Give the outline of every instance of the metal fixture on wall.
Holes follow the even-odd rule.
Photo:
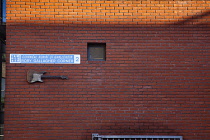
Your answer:
[[[92,134],[92,140],[120,140],[118,139],[122,140],[120,139],[125,140],[126,138],[126,140],[130,139],[128,140],[161,140],[159,139],[164,140],[183,140],[183,137],[181,136],[154,136],[150,135],[152,136],[148,135],[100,135],[96,133]]]

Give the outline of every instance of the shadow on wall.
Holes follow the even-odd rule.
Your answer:
[[[116,120],[115,122],[105,123],[101,126],[100,127],[99,132],[95,132],[99,134],[101,129],[102,131],[101,133],[109,135],[146,135],[151,134],[155,135],[156,134],[161,135],[159,134],[168,135],[179,135],[174,129],[167,125],[167,126],[160,122],[154,122],[150,120],[145,121],[137,120],[130,120],[133,122],[125,122]],[[106,133],[104,130],[113,130]]]
[[[194,24],[196,23],[199,24],[199,21],[195,22],[197,21],[195,20],[202,19],[205,17],[210,16],[210,10],[205,12],[204,12],[198,15],[190,16],[192,17],[187,18],[184,20],[174,23],[176,25],[191,24],[195,23]],[[207,25],[208,24],[210,24],[210,23],[207,22]],[[205,19],[209,19],[210,17],[209,18],[205,18]],[[204,21],[205,23],[206,23],[206,21]]]
[[[201,68],[206,69],[206,64],[197,67],[199,72],[194,74],[195,68],[190,71],[190,72],[175,65],[180,64],[180,58],[174,58],[175,64],[171,65],[172,56],[169,56],[170,52],[175,55],[182,49],[182,58],[189,59],[183,55],[189,51],[185,47],[187,43],[194,47],[195,45],[202,46],[207,58],[207,38],[204,36],[201,42],[199,32],[208,35],[205,27],[209,25],[206,21],[201,24],[192,24],[193,28],[188,28],[187,24],[194,20],[206,17],[210,15],[210,11],[204,13],[179,22],[172,25],[158,25],[150,27],[146,25],[112,25],[126,28],[116,28],[111,25],[69,25],[33,24],[26,26],[16,23],[23,27],[11,26],[7,29],[13,33],[8,32],[8,53],[26,53],[30,52],[37,53],[43,52],[54,53],[60,52],[65,53],[69,52],[77,54],[78,52],[82,52],[83,61],[80,65],[73,66],[57,65],[21,65],[8,64],[7,86],[9,94],[8,95],[6,109],[16,109],[6,112],[6,123],[11,123],[15,133],[17,131],[22,131],[19,135],[29,139],[31,133],[39,137],[41,131],[35,133],[34,129],[40,130],[47,129],[43,135],[49,135],[55,137],[58,132],[56,127],[50,127],[53,131],[48,130],[46,126],[55,124],[47,122],[55,120],[61,129],[60,134],[68,136],[78,130],[78,133],[82,133],[81,140],[90,140],[91,134],[96,133],[103,135],[161,135],[181,135],[183,130],[187,131],[191,129],[196,129],[197,124],[201,125],[205,125],[204,116],[195,116],[204,113],[195,103],[203,100],[206,96],[198,98],[194,95],[188,96],[190,91],[199,90],[197,87],[209,83],[202,81],[206,78],[200,76]],[[107,69],[96,70],[100,64],[90,65],[83,63],[86,59],[86,42],[105,41],[111,44],[110,47],[112,57],[108,61],[104,62]],[[67,74],[72,79],[56,85],[54,81],[46,81],[45,84],[29,85],[26,84],[25,75],[27,69],[36,69],[54,71]],[[188,61],[193,63],[196,59],[201,60],[193,64],[200,64],[207,61],[203,59],[203,52],[194,52],[189,55],[193,59]],[[128,108],[128,113],[110,113],[110,108],[114,111],[121,111],[120,107],[132,108],[136,111],[132,114]],[[185,127],[182,121],[178,122],[185,114],[186,120],[190,118],[196,119],[193,123],[189,122]],[[18,98],[13,98],[14,88],[19,89],[24,86],[23,94],[18,94]],[[192,80],[190,74],[196,75],[204,79],[195,79],[194,83],[184,82]],[[132,63],[128,65],[124,65],[124,54],[131,59]],[[145,57],[141,61],[147,63],[139,63],[139,57],[141,53]],[[31,124],[30,120],[37,121],[36,126],[30,127]],[[193,65],[188,65],[184,63],[180,66],[193,68]],[[98,78],[99,80],[106,79],[99,84],[94,81]],[[29,111],[38,109],[36,116]],[[24,120],[10,120],[17,117],[26,119]],[[199,99],[194,101],[184,100],[189,97],[193,99]],[[147,49],[152,41],[153,49]],[[13,75],[15,74],[14,68],[19,71],[18,75]],[[180,90],[186,93],[185,95],[179,95]],[[130,52],[135,51],[133,47],[140,50],[131,54]],[[39,91],[34,93],[35,87],[39,87]],[[176,112],[176,118],[170,115],[174,115],[170,111]],[[175,46],[180,46],[177,50],[171,49]],[[123,55],[119,58],[114,58],[121,53]],[[144,87],[145,83],[154,85]],[[141,109],[150,111],[141,113]],[[117,65],[113,64],[113,60],[117,62]],[[119,81],[118,77],[122,77],[122,81]],[[98,115],[96,107],[100,109]],[[196,54],[201,57],[194,56],[191,54]],[[163,111],[157,116],[159,110]],[[167,48],[170,43],[172,48]],[[196,34],[189,37],[188,34]],[[180,99],[184,101],[176,103]],[[24,108],[18,107],[24,104]],[[56,112],[61,116],[55,116]],[[118,47],[122,48],[119,53]],[[101,113],[100,108],[105,110]],[[91,74],[91,76],[85,75],[87,73]],[[18,134],[11,134],[15,137]],[[162,71],[162,66],[166,68]],[[174,72],[170,70],[176,68]],[[160,70],[157,74],[155,70]],[[108,78],[105,74],[110,74]],[[6,136],[9,137],[8,130]],[[171,29],[167,28],[168,26],[173,28]],[[184,35],[188,36],[183,39]],[[201,93],[206,94],[203,90]],[[184,110],[180,109],[185,106]],[[198,50],[202,50],[199,46]],[[16,76],[19,78],[17,82]],[[69,94],[69,92],[77,94]],[[106,116],[109,112],[110,116]],[[173,27],[177,28],[174,31]],[[179,45],[184,42],[184,45]],[[141,80],[146,78],[146,81]],[[156,86],[156,89],[151,86]],[[58,95],[58,92],[63,94]],[[20,124],[23,124],[19,129]],[[76,125],[76,130],[73,129]],[[185,78],[184,80],[179,78]],[[78,26],[78,28],[73,27]],[[164,77],[164,79],[159,78]]]

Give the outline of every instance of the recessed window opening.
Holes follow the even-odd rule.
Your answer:
[[[106,43],[87,43],[87,55],[88,61],[105,61],[106,59]]]

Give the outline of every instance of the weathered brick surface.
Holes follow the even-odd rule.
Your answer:
[[[9,0],[7,4],[7,70],[5,116],[5,140],[21,139],[40,140],[64,139],[73,140],[90,140],[92,133],[133,135],[183,135],[185,140],[208,140],[210,136],[210,70],[209,66],[210,54],[210,35],[209,18],[210,2],[197,0],[179,1],[145,1],[116,1],[54,0]],[[77,65],[17,64],[9,64],[9,53],[60,54],[81,54],[81,64]],[[87,42],[101,42],[107,45],[106,61],[100,62],[87,61]],[[26,79],[26,72],[31,69],[41,71],[47,71],[49,75],[66,75],[71,79],[67,80],[46,79],[43,83],[27,84]]]

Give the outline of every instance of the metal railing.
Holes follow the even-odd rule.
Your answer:
[[[140,135],[100,135],[96,133],[92,134],[92,140],[183,140],[183,137],[181,136],[156,136]]]

